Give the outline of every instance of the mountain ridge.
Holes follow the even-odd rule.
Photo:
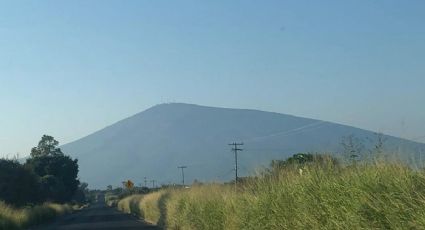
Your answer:
[[[106,178],[112,178],[112,184],[117,185],[121,180],[130,179],[141,181],[145,176],[159,180],[163,183],[178,183],[180,174],[176,167],[182,164],[193,165],[188,170],[187,182],[196,179],[203,181],[218,180],[222,181],[231,179],[230,175],[221,177],[217,176],[233,168],[233,158],[227,144],[236,141],[245,141],[245,151],[241,156],[241,166],[246,168],[242,174],[247,175],[251,173],[258,167],[265,166],[273,159],[284,159],[294,153],[307,151],[318,152],[338,152],[342,136],[354,135],[365,139],[374,137],[374,132],[345,125],[314,119],[299,117],[291,115],[248,109],[241,109],[221,108],[180,103],[168,103],[155,106],[117,122],[87,136],[62,146],[64,151],[74,157],[78,158],[81,166],[81,179],[96,187],[105,187],[107,182]],[[406,151],[425,148],[423,143],[415,142],[391,136],[385,136],[389,141],[390,146],[406,146]],[[97,168],[89,167],[96,164]]]

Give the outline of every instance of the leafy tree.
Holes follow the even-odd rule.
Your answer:
[[[53,201],[62,202],[70,201],[74,194],[77,189],[79,184],[78,177],[78,160],[73,160],[68,156],[64,155],[60,155],[50,156],[40,156],[33,158],[28,159],[25,165],[41,178],[41,185],[44,199]]]
[[[282,168],[295,165],[300,165],[304,164],[308,162],[313,162],[314,158],[314,155],[309,153],[297,153],[299,154],[294,154],[293,156],[288,158],[287,160],[272,160],[271,165],[272,168]]]
[[[52,175],[46,175],[41,177],[40,181],[41,191],[41,198],[46,201],[59,202],[65,202],[69,200],[70,199],[66,199],[66,195],[64,194],[68,193],[64,184],[60,179]]]
[[[8,203],[20,206],[29,203],[35,203],[40,200],[38,200],[38,192],[39,188],[38,179],[36,175],[29,170],[25,168],[20,164],[16,161],[10,160],[0,159],[0,199]]]
[[[297,153],[285,160],[272,160],[270,167],[268,171],[269,174],[275,174],[279,173],[282,169],[298,169],[302,168],[307,165],[326,166],[338,166],[339,163],[337,159],[329,155],[323,154],[301,153]]]
[[[32,148],[31,153],[31,157],[50,156],[57,155],[61,155],[63,154],[60,148],[58,148],[59,142],[56,140],[51,136],[47,135],[43,135],[40,141],[39,142],[37,147]]]
[[[41,178],[40,180],[41,184],[42,198],[45,200],[60,202],[66,202],[71,200],[78,188],[79,183],[78,176],[78,161],[71,159],[71,157],[64,155],[58,146],[59,142],[50,136],[44,135],[39,143],[37,147],[33,148],[31,152],[31,158],[27,159],[25,166]]]
[[[80,184],[77,190],[74,195],[73,200],[77,202],[82,203],[86,202],[86,201],[89,196],[88,184],[86,183],[80,183]]]

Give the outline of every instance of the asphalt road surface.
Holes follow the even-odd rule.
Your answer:
[[[128,214],[121,213],[113,208],[106,206],[105,202],[103,197],[99,197],[98,203],[94,204],[87,208],[72,214],[64,216],[60,218],[55,222],[48,225],[38,227],[33,229],[42,230],[87,230],[96,229],[119,230],[159,230],[160,228],[146,223]]]

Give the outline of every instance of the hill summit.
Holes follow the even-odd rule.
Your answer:
[[[244,142],[243,151],[239,155],[239,169],[242,175],[249,175],[262,166],[266,166],[274,159],[284,159],[295,153],[302,152],[328,152],[337,153],[341,151],[341,141],[343,137],[353,135],[363,140],[375,138],[374,132],[343,125],[317,120],[276,113],[253,110],[219,108],[177,103],[158,105],[114,124],[74,142],[62,146],[63,151],[79,160],[81,180],[89,183],[92,188],[105,188],[108,184],[120,185],[123,180],[130,179],[135,181],[137,185],[143,181],[145,176],[149,180],[154,179],[164,184],[181,182],[181,173],[177,167],[183,165],[189,166],[185,172],[186,182],[190,183],[196,179],[202,181],[223,181],[232,179],[234,171],[234,156],[228,144],[234,142]],[[425,144],[418,143],[389,136],[385,136],[387,146],[398,152],[402,146],[404,151],[410,152],[425,149]]]

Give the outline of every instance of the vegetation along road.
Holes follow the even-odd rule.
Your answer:
[[[146,223],[128,214],[125,214],[107,206],[104,201],[104,197],[100,196],[97,203],[92,205],[88,208],[76,213],[69,215],[63,217],[59,219],[54,223],[45,226],[41,226],[36,229],[57,230],[77,230],[88,229],[86,230],[95,229],[105,229],[112,230],[116,229],[125,230],[154,230],[159,228]]]

